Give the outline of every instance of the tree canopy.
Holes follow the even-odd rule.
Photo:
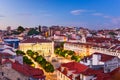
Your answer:
[[[76,62],[80,62],[81,59],[80,56],[72,55],[71,60],[75,60]]]
[[[29,60],[27,56],[24,56],[23,58],[23,62],[27,64],[32,65],[33,63],[30,59]]]
[[[16,54],[19,55],[25,55],[25,53],[24,52],[20,50],[16,50]]]
[[[17,31],[21,33],[26,30],[21,26],[18,26]]]
[[[55,54],[65,57],[67,57],[69,55],[70,56],[74,54],[76,52],[69,50],[64,50],[60,48],[58,48],[55,50]]]
[[[52,64],[50,62],[46,61],[46,60],[43,56],[38,54],[37,52],[33,52],[32,50],[27,50],[27,52],[26,52],[28,55],[29,56],[35,61],[40,64],[43,69],[47,72],[54,72],[54,68]],[[24,60],[27,60],[26,56]],[[27,63],[29,63],[28,61]]]
[[[32,50],[27,50],[26,54],[27,53],[31,58],[34,54],[34,52]]]
[[[110,32],[107,34],[112,35],[118,35],[114,32]]]
[[[36,29],[32,28],[28,33],[27,35],[30,35],[28,36],[33,35],[38,35],[39,33]]]

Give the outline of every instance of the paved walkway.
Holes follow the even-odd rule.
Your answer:
[[[38,68],[43,70],[46,77],[46,80],[57,80],[57,77],[56,72],[52,73],[49,73],[45,72],[45,70],[41,67],[39,63],[35,62],[31,57],[26,54],[27,57],[32,60],[32,61],[35,65],[35,68]]]

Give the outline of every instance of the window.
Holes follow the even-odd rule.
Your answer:
[[[107,72],[110,72],[110,69],[107,69]]]
[[[4,76],[4,73],[2,71],[2,76]]]

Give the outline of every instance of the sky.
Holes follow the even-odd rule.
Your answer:
[[[107,29],[120,28],[120,4],[120,0],[0,0],[0,29],[6,29],[7,26],[11,26],[12,28],[16,28],[21,25],[21,26],[26,27],[37,27],[38,25],[45,26],[59,25],[62,26],[68,26],[73,27],[71,26],[78,27],[85,27],[91,29]]]

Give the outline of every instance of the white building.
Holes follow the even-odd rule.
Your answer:
[[[14,48],[9,46],[5,44],[0,44],[0,53],[8,53],[12,55],[16,55],[15,50]]]
[[[91,67],[92,68],[96,69],[103,68],[105,73],[111,72],[117,68],[119,67],[119,62],[120,64],[119,60],[120,60],[118,57],[104,54],[102,53],[97,53],[97,52],[91,55],[92,56],[87,57],[80,61],[80,63]]]

